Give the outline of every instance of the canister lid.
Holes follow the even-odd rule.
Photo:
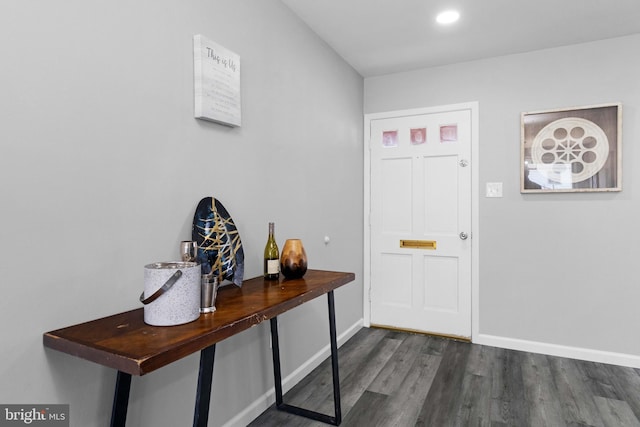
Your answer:
[[[200,265],[196,262],[189,262],[178,261],[174,262],[158,262],[149,264],[144,267],[150,269],[181,269],[194,267]]]

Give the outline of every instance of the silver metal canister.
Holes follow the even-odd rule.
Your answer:
[[[200,313],[210,313],[216,311],[215,303],[219,284],[217,276],[209,275],[202,275],[201,282],[201,300]]]
[[[196,262],[157,262],[145,266],[144,273],[144,292],[141,298],[144,305],[144,323],[155,326],[170,326],[183,324],[196,320],[200,314],[200,305],[201,293],[200,288],[201,272],[200,265]]]

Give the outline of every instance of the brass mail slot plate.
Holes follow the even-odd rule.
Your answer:
[[[400,240],[400,248],[404,248],[425,249],[434,250],[436,249],[436,241],[426,240]]]

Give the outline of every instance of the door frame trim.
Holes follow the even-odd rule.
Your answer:
[[[371,155],[370,151],[371,125],[372,120],[402,117],[406,116],[448,112],[463,110],[470,110],[471,116],[471,212],[471,286],[471,342],[479,335],[479,242],[480,238],[479,227],[479,102],[477,101],[463,103],[376,113],[364,114],[364,141],[363,145],[364,163],[364,204],[363,208],[364,220],[364,237],[363,306],[363,324],[367,327],[371,326],[370,319],[371,243],[370,229],[371,203]]]

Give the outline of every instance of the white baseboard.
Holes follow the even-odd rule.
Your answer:
[[[222,427],[229,427],[246,426],[268,408],[275,402],[275,391],[273,389],[265,393],[226,423]],[[330,344],[328,344],[319,351],[288,376],[282,379],[283,394],[285,393],[311,372],[325,360],[331,353]],[[347,341],[363,327],[363,319],[360,319],[345,331],[337,337],[338,348]]]
[[[490,335],[480,334],[474,338],[473,342],[477,344],[529,352],[569,358],[636,368],[640,368],[640,356],[575,347],[523,340]]]

